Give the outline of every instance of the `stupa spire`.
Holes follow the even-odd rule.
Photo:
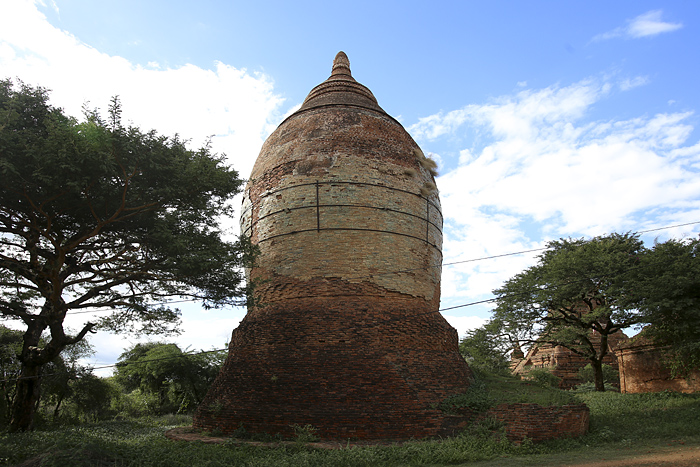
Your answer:
[[[348,57],[343,51],[339,51],[334,59],[331,76],[342,74],[351,76],[350,63]]]
[[[330,105],[355,106],[377,111],[381,113],[386,114],[378,104],[376,99],[370,90],[365,86],[359,83],[352,77],[349,60],[345,52],[339,51],[334,59],[331,75],[323,82],[312,89],[297,113],[312,109]]]

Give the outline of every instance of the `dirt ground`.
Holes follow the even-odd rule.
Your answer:
[[[568,467],[700,467],[700,446],[694,445],[690,446],[680,443],[670,443],[666,446],[647,448],[641,452],[630,451],[626,453],[619,453],[612,458],[593,461],[583,460],[565,461],[550,463],[543,459],[542,465]],[[171,429],[165,434],[169,439],[181,441],[200,441],[206,443],[220,443],[227,442],[228,438],[202,436],[201,434],[190,432],[188,427]],[[308,443],[312,447],[331,449],[347,448],[347,444],[339,443],[322,443]],[[273,446],[281,444],[279,442],[271,443],[240,441],[248,444]]]
[[[700,447],[696,446],[675,445],[670,447],[650,450],[645,453],[630,454],[630,456],[623,459],[612,459],[608,460],[604,459],[594,462],[582,461],[584,462],[562,464],[563,466],[580,467],[641,467],[639,466],[658,467],[665,466],[672,467],[696,467],[700,466]]]

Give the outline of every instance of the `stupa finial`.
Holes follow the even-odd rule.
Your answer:
[[[332,74],[330,75],[345,74],[351,76],[350,64],[347,55],[341,50],[336,56],[333,63]]]

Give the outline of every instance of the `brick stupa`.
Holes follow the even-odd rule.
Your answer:
[[[340,51],[335,59],[330,77],[312,90],[299,110],[282,122],[264,143],[245,190],[240,229],[261,251],[249,277],[256,283],[255,304],[232,334],[228,357],[220,373],[194,417],[194,427],[231,433],[242,425],[247,432],[292,435],[292,425],[313,425],[325,439],[402,439],[427,437],[442,433],[446,419],[436,406],[447,397],[466,391],[471,371],[458,352],[458,334],[439,313],[443,215],[434,181],[434,166],[403,127],[380,107],[370,90],[353,79],[347,55]]]

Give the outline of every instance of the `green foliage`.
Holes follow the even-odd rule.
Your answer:
[[[603,363],[602,368],[603,379],[604,383],[612,383],[619,384],[619,372],[615,369],[609,365]],[[578,374],[579,379],[585,382],[594,382],[594,370],[591,364],[588,364],[584,367],[579,369]]]
[[[548,250],[540,255],[538,264],[516,275],[495,291],[497,305],[494,311],[494,318],[501,321],[505,330],[517,341],[531,343],[542,342],[562,346],[594,362],[600,362],[608,351],[607,336],[643,321],[643,316],[637,312],[638,296],[634,291],[641,258],[646,250],[637,236],[630,234],[612,234],[587,240],[562,239],[548,243]],[[601,379],[595,383],[599,390],[603,390],[603,383]],[[591,338],[594,333],[599,337],[598,342]]]
[[[111,400],[111,407],[118,418],[136,418],[146,416],[152,416],[161,413],[162,404],[160,399],[159,394],[141,390],[142,389],[134,389],[133,391],[119,394]]]
[[[674,240],[655,244],[653,250],[643,258],[637,289],[642,298],[637,305],[645,316],[645,321],[652,324],[644,330],[644,335],[663,345],[669,346],[669,365],[675,374],[685,375],[691,370],[700,369],[700,239]]]
[[[86,374],[78,378],[71,384],[72,394],[69,400],[69,407],[68,411],[76,416],[80,422],[95,422],[112,415],[111,401],[118,396],[118,387],[106,380],[91,374]]]
[[[474,372],[474,378],[466,393],[450,396],[440,404],[439,408],[448,413],[459,413],[465,409],[477,412],[483,412],[494,406],[501,404],[526,403],[538,404],[542,406],[558,406],[575,403],[575,399],[566,391],[559,390],[557,386],[543,385],[539,383],[533,384],[529,381],[512,376],[506,376],[478,370]]]
[[[87,420],[86,416],[87,412],[93,410],[94,406],[81,399],[87,387],[85,380],[96,378],[87,367],[79,365],[79,360],[90,355],[94,352],[91,345],[87,341],[83,340],[70,347],[43,367],[41,396],[37,403],[38,409],[42,411],[42,420],[45,424],[49,417],[52,421]],[[19,357],[22,347],[23,333],[0,325],[0,374],[2,378],[0,385],[0,426],[9,423],[11,403],[14,397],[16,389],[16,381],[21,371],[21,363]],[[99,402],[109,404],[109,397]],[[42,338],[39,343],[44,344],[46,339]]]
[[[478,379],[474,379],[465,393],[451,396],[440,403],[439,408],[443,411],[449,413],[459,413],[464,409],[480,412],[486,411],[496,403],[496,399],[489,392],[485,381]]]
[[[525,379],[536,382],[538,384],[545,387],[559,388],[562,379],[558,377],[548,370],[543,368],[536,368],[529,371],[524,377]]]
[[[8,328],[0,324],[0,427],[9,422],[11,404],[14,397],[15,389],[15,381],[20,373],[21,362],[19,360],[22,344],[22,332]]]
[[[217,375],[225,355],[225,351],[189,354],[184,354],[176,344],[154,343],[136,344],[122,354],[116,368],[115,380],[127,390],[132,392],[125,408],[129,414],[140,408],[146,411],[142,413],[191,412],[201,403],[209,387]]]
[[[303,425],[294,424],[290,427],[292,427],[296,441],[302,443],[315,442],[319,440],[317,433],[318,429],[313,426],[309,424]]]
[[[178,137],[169,138],[131,126],[122,126],[120,100],[113,98],[105,122],[96,111],[86,111],[85,121],[79,122],[48,103],[48,91],[4,80],[0,84],[0,317],[19,320],[26,326],[20,360],[22,366],[12,422],[15,429],[30,429],[39,371],[66,349],[98,329],[136,332],[140,334],[172,332],[179,322],[179,311],[161,304],[168,297],[184,297],[202,301],[205,307],[241,304],[246,295],[242,267],[251,262],[256,252],[245,238],[235,242],[224,241],[219,221],[233,212],[228,200],[241,190],[242,183],[236,171],[224,165],[224,157],[211,154],[208,145],[196,151],[189,150]],[[62,325],[68,313],[97,307],[109,311],[98,322],[88,323],[74,335],[67,335]],[[44,344],[39,343],[43,331],[50,328],[51,334]]]
[[[503,324],[498,320],[492,320],[480,328],[468,330],[465,335],[461,340],[459,346],[459,350],[461,354],[467,361],[471,368],[477,367],[490,372],[507,374],[505,373],[509,373],[509,362],[506,356],[513,348],[517,343],[511,341],[510,337],[503,329]]]

